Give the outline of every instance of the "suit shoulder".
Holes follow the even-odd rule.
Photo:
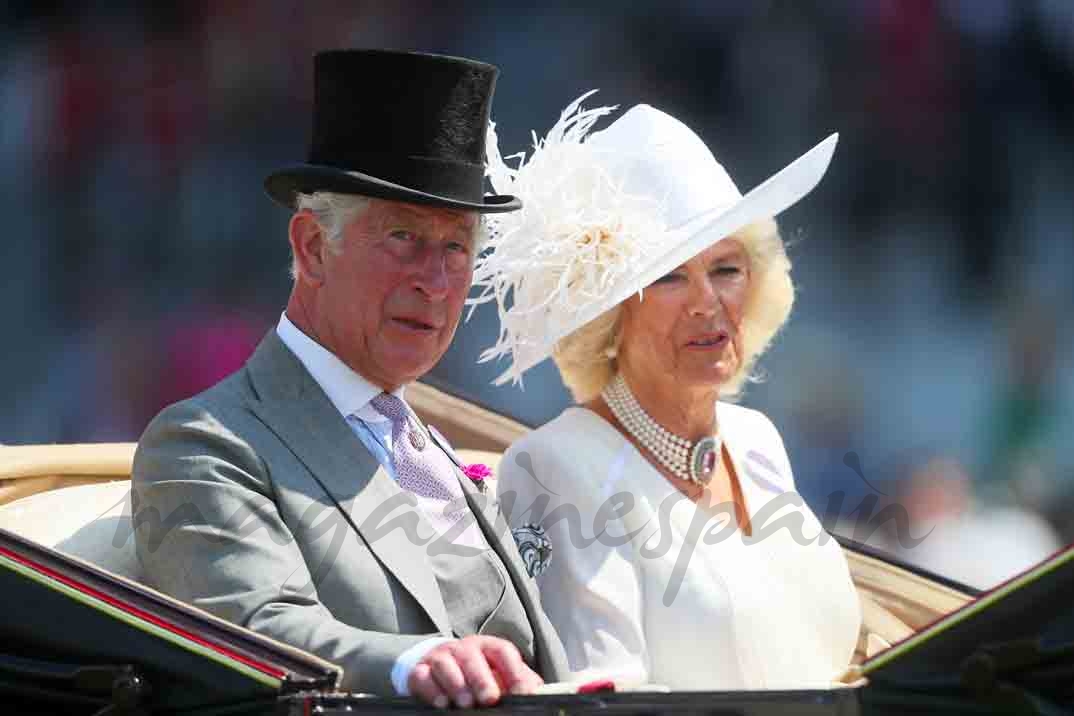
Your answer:
[[[174,467],[185,466],[187,472],[197,472],[190,467],[216,460],[236,466],[249,474],[264,474],[264,466],[252,446],[251,431],[255,423],[250,414],[244,370],[240,370],[199,394],[166,407],[151,420],[139,440],[134,459],[132,477],[136,483],[164,474],[174,474]]]
[[[151,442],[161,434],[177,429],[183,428],[192,430],[207,429],[215,433],[226,434],[231,431],[225,426],[235,421],[228,419],[237,414],[246,412],[248,403],[242,393],[241,387],[242,379],[239,371],[200,393],[165,407],[149,422],[139,441],[139,445]]]
[[[619,432],[602,418],[586,408],[574,406],[567,409],[554,419],[525,435],[508,449],[501,464],[499,486],[503,490],[513,490],[521,494],[550,493],[556,501],[567,499],[578,508],[603,499],[601,489],[604,482],[600,477],[608,472],[622,450],[630,446]]]
[[[761,411],[734,404],[719,402],[718,409],[720,431],[730,448],[744,459],[747,471],[752,475],[763,475],[769,483],[777,484],[780,489],[795,489],[793,474],[781,433],[771,419]]]
[[[568,453],[582,442],[587,443],[597,437],[589,410],[572,406],[550,421],[527,433],[510,445],[504,456],[527,451],[553,455]]]
[[[782,449],[782,440],[780,432],[771,419],[762,411],[731,403],[719,402],[717,415],[721,432],[729,439],[733,438],[750,444],[759,443],[769,443],[777,439]]]
[[[501,475],[500,484],[512,484],[521,479],[540,475],[545,483],[549,481],[557,482],[575,470],[578,459],[589,450],[589,441],[593,436],[592,428],[583,409],[571,407],[566,410],[554,419],[527,433],[510,445],[504,454],[499,471]]]

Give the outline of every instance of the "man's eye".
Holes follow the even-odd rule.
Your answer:
[[[465,253],[469,253],[470,247],[466,243],[462,242],[451,242],[447,244],[447,249],[452,252]]]
[[[391,239],[402,241],[412,241],[416,238],[414,233],[403,229],[398,229],[390,232],[389,235]]]
[[[659,284],[664,284],[676,282],[682,278],[681,274],[675,273],[669,273],[657,279],[654,283]]]
[[[741,268],[736,265],[729,264],[716,267],[711,271],[715,275],[723,275],[727,276],[741,274]]]

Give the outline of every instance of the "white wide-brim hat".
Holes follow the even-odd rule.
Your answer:
[[[528,158],[520,153],[516,169],[506,165],[500,155],[494,125],[489,126],[487,173],[496,192],[517,195],[524,205],[519,212],[487,217],[491,238],[475,264],[474,284],[481,292],[467,303],[496,302],[501,332],[496,344],[482,353],[480,362],[508,356],[512,364],[493,382],[521,381],[522,373],[550,356],[557,342],[726,237],[756,221],[776,216],[808,194],[819,182],[829,166],[839,135],[833,134],[743,196],[703,141],[681,121],[648,105],[636,105],[603,130],[588,134],[594,122],[616,107],[580,108],[590,91],[568,106],[543,140],[536,140]]]

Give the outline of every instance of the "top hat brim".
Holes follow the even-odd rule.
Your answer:
[[[272,173],[265,179],[264,186],[267,193],[276,202],[288,208],[295,209],[297,193],[307,194],[320,191],[359,195],[386,200],[485,213],[499,213],[515,211],[523,207],[519,198],[509,195],[486,195],[481,202],[467,201],[421,191],[356,171],[346,171],[335,167],[309,164],[303,164],[284,168]]]

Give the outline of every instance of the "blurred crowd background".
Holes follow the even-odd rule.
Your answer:
[[[575,96],[599,87],[590,104],[652,104],[678,116],[702,135],[745,192],[832,131],[842,133],[833,166],[818,190],[780,219],[800,291],[792,321],[763,364],[769,374],[742,401],[767,412],[784,434],[800,490],[833,528],[982,587],[1074,539],[1074,288],[1069,267],[1074,263],[1074,3],[1064,0],[657,0],[626,3],[252,0],[220,2],[21,2],[0,7],[0,203],[6,226],[0,301],[9,308],[0,385],[0,443],[135,440],[154,412],[234,371],[280,314],[289,288],[285,211],[272,205],[260,188],[267,170],[304,159],[309,129],[313,51],[334,46],[387,47],[466,55],[502,67],[493,110],[504,154],[525,149]],[[495,339],[495,312],[483,309],[465,326],[431,380],[534,424],[556,415],[569,401],[552,365],[542,365],[518,388],[492,388],[497,365],[476,365],[477,354]],[[881,518],[899,506],[910,521]]]

